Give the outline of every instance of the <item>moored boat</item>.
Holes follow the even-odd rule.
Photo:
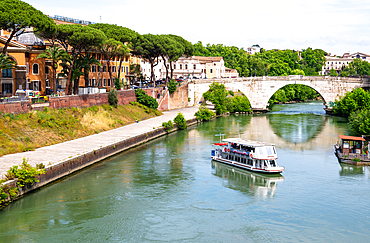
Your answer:
[[[347,136],[343,135],[338,135],[339,139],[340,137],[340,141],[338,144],[334,145],[334,152],[340,163],[343,163],[357,165],[369,165],[370,163],[370,156],[368,153],[368,149],[366,149],[365,144],[366,140],[362,137]],[[364,152],[367,151],[366,153]]]
[[[276,149],[274,144],[262,142],[257,141],[245,140],[238,138],[231,138],[227,139],[223,139],[221,143],[215,143],[215,145],[219,147],[211,151],[211,156],[213,160],[226,164],[240,168],[256,172],[265,173],[280,173],[284,171],[284,167],[278,166],[276,161],[277,157]]]

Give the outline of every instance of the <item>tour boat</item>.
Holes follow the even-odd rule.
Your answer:
[[[219,162],[240,168],[256,172],[267,173],[281,173],[284,171],[284,167],[278,166],[276,161],[277,157],[276,149],[274,144],[262,142],[257,141],[245,140],[238,138],[231,138],[227,139],[223,139],[220,143],[213,144],[219,147],[212,150],[211,155],[212,159]]]
[[[367,143],[365,139],[362,137],[347,136],[343,135],[338,135],[339,139],[340,137],[340,141],[338,144],[334,145],[334,152],[340,163],[343,163],[357,165],[370,165],[370,154],[368,153],[364,153],[364,149],[366,152],[366,148],[365,144]],[[366,145],[368,146],[367,151],[369,151],[370,148],[370,144]]]

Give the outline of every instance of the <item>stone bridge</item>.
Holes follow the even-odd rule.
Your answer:
[[[369,88],[370,84],[369,78],[351,78],[339,77],[317,76],[310,76],[293,75],[289,76],[259,77],[234,78],[214,79],[199,79],[189,82],[188,90],[189,98],[189,106],[202,100],[202,94],[209,90],[209,86],[212,82],[223,83],[227,90],[231,90],[235,92],[239,91],[245,94],[248,98],[251,104],[253,110],[267,110],[268,102],[271,97],[276,91],[285,86],[291,84],[302,84],[310,87],[320,94],[326,107],[328,107],[329,102],[333,102],[340,97],[358,87]]]

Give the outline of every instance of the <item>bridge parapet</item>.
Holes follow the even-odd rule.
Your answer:
[[[311,76],[295,75],[292,75],[288,76],[272,76],[254,77],[250,77],[230,78],[208,79],[196,79],[192,80],[192,82],[199,83],[211,83],[215,82],[220,83],[236,82],[251,81],[279,81],[294,80],[317,81],[337,81],[350,82],[354,82],[358,83],[359,82],[370,83],[370,78],[366,77],[342,77],[320,76]]]
[[[276,76],[254,77],[231,78],[213,79],[198,79],[194,80],[189,83],[189,95],[190,105],[197,103],[202,100],[203,93],[209,90],[209,85],[214,82],[223,83],[227,90],[231,90],[235,92],[240,91],[244,93],[248,98],[254,110],[267,110],[268,101],[275,92],[286,85],[293,84],[301,84],[309,86],[318,92],[321,96],[325,105],[335,101],[335,100],[358,87],[370,87],[370,79],[362,77],[358,78],[350,77],[309,76],[292,75],[290,76]]]

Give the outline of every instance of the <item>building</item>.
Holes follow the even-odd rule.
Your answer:
[[[51,44],[39,38],[33,33],[33,29],[29,28],[21,35],[11,41],[8,50],[8,55],[17,63],[17,67],[13,70],[3,70],[0,79],[1,87],[0,91],[2,96],[14,96],[17,89],[29,89],[40,92],[42,94],[51,94],[51,89],[50,81],[52,73],[52,61],[42,58],[37,59],[38,55],[46,50]],[[83,75],[79,79],[79,88],[96,87],[103,89],[114,85],[111,79],[108,71],[107,62],[101,53],[96,51],[91,51],[90,54],[100,61],[103,67],[92,65],[86,81]],[[110,61],[112,76],[119,78],[123,84],[130,84],[129,80],[132,75],[130,72],[130,65],[134,64],[141,65],[141,58],[134,56],[128,56],[123,59],[122,64],[119,58]],[[54,16],[53,18],[56,24],[80,24],[85,25],[92,24],[92,22],[62,17],[63,16]],[[0,30],[0,48],[1,52],[10,34],[6,30]],[[58,78],[57,84],[59,89],[66,89],[67,78]],[[61,72],[62,68],[58,67],[57,73]],[[121,63],[121,69],[119,73],[118,71],[120,64]]]
[[[252,55],[256,53],[259,53],[260,52],[262,48],[257,44],[255,45],[251,46],[253,47],[248,47],[246,50],[247,53]]]
[[[46,48],[40,48],[37,46],[32,45],[30,46],[20,43],[12,39],[9,44],[7,51],[8,55],[16,62],[16,68],[14,69],[2,70],[0,79],[1,85],[1,96],[6,97],[14,95],[17,89],[32,89],[36,91],[39,91],[44,93],[47,85],[41,85],[47,83],[50,67],[49,69],[50,64],[47,60],[41,59],[37,59],[38,54],[44,51]],[[0,51],[2,51],[8,38],[5,30],[1,32],[6,36],[0,36]]]
[[[172,63],[173,67],[173,79],[184,78],[190,78],[188,79],[197,78],[220,78],[226,76],[225,70],[224,61],[222,57],[209,57],[197,56],[187,57],[183,56],[178,59],[178,61]],[[154,68],[154,73],[156,80],[162,79],[166,79],[166,69],[165,65],[167,66],[170,77],[170,72],[169,64],[166,60],[166,65],[162,58],[159,58],[158,64]],[[151,73],[151,68],[150,63],[143,60],[142,63],[141,68],[144,78],[150,79]]]
[[[328,75],[330,70],[333,68],[339,74],[343,67],[345,67],[349,65],[354,59],[358,58],[362,60],[370,62],[370,55],[358,52],[353,54],[345,53],[340,57],[340,56],[333,55],[335,56],[330,56],[330,52],[327,57],[326,55],[326,60],[325,64],[322,68],[322,70],[319,75]]]

